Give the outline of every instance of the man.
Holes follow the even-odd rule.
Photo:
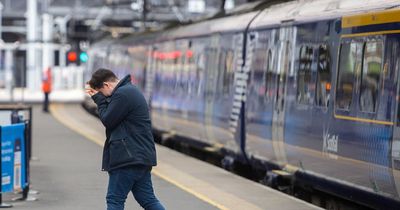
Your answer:
[[[143,95],[135,86],[131,84],[131,78],[129,75],[119,80],[112,71],[105,69],[100,69],[93,73],[91,80],[87,83],[91,86],[85,90],[92,98],[97,105],[100,118],[106,129],[106,139],[103,151],[102,171],[108,171],[109,177],[108,191],[106,196],[107,206],[107,210],[123,210],[126,198],[131,190],[137,202],[146,210],[163,210],[164,208],[155,196],[154,193],[151,180],[151,168],[156,165],[156,155],[155,146],[152,134],[148,106]]]
[[[46,68],[46,69],[43,73],[42,86],[42,90],[44,94],[43,108],[43,112],[47,113],[50,111],[48,110],[49,104],[49,94],[51,93],[52,87],[52,79],[51,70],[50,68]]]

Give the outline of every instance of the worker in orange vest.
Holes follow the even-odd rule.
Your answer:
[[[43,72],[42,85],[42,90],[44,94],[43,111],[44,112],[49,112],[48,108],[49,104],[49,95],[52,89],[52,81],[51,68],[49,67]]]

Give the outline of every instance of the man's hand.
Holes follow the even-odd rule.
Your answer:
[[[86,93],[90,96],[92,96],[98,93],[98,91],[92,88],[87,85],[85,89]]]

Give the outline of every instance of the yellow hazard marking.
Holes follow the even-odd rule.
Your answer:
[[[228,208],[223,205],[216,202],[212,200],[206,196],[193,190],[186,186],[181,184],[170,177],[165,175],[156,168],[155,167],[152,171],[155,175],[170,183],[187,192],[193,195],[199,199],[212,205],[222,210],[226,210],[230,209]]]
[[[88,139],[101,146],[105,145],[104,144],[105,139],[101,139],[97,138],[94,136],[89,134],[84,130],[78,126],[72,121],[67,119],[65,115],[62,114],[60,110],[63,109],[64,109],[64,105],[60,104],[51,104],[50,107],[50,112],[55,119],[56,117],[56,119],[67,127],[83,136]]]

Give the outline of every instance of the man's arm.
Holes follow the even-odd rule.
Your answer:
[[[114,93],[111,98],[111,101],[108,103],[105,96],[99,92],[99,93],[96,94],[92,96],[92,98],[97,105],[100,118],[101,121],[106,128],[112,130],[121,123],[130,110],[129,109],[129,105],[128,101],[124,95],[119,93]]]

